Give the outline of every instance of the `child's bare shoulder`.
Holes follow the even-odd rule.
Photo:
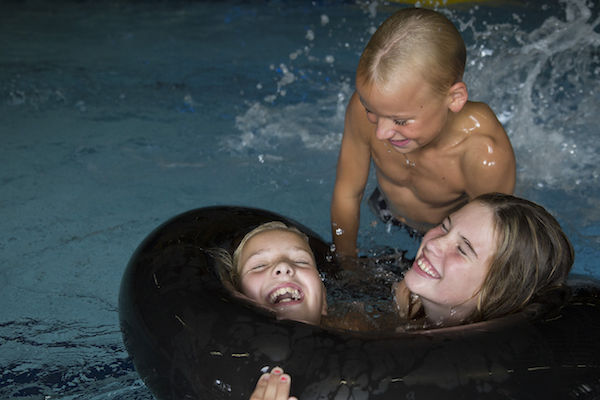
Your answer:
[[[503,127],[490,107],[484,103],[468,102],[461,112],[459,124],[456,128],[463,130],[464,139],[461,144],[461,166],[470,190],[466,192],[474,195],[488,191],[511,191],[514,184],[515,162],[514,153],[508,137]]]
[[[489,150],[497,147],[502,148],[511,149],[510,141],[503,127],[490,107],[484,103],[468,101],[461,111],[456,114],[452,125],[452,130],[458,137],[456,141],[463,150],[476,151],[477,148],[486,154]]]
[[[499,150],[503,149],[512,151],[511,144],[505,131],[495,114],[487,104],[478,102],[468,102],[460,113],[459,118],[456,122],[455,129],[462,132],[463,138],[463,146],[468,148],[470,155],[475,155],[479,154],[484,155],[493,150]]]
[[[363,142],[369,142],[371,137],[370,133],[374,129],[372,124],[367,120],[365,109],[360,100],[358,93],[354,92],[348,104],[346,111],[344,132],[345,136],[351,136]]]
[[[460,112],[461,123],[466,125],[467,128],[473,133],[492,136],[498,135],[505,136],[506,134],[501,124],[498,120],[494,112],[486,103],[478,102],[468,101]]]

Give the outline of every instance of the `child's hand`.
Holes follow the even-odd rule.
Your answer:
[[[289,397],[291,382],[291,378],[288,374],[284,374],[284,370],[279,367],[274,367],[270,373],[263,374],[258,381],[255,389],[250,398],[250,400],[297,400],[297,397]]]

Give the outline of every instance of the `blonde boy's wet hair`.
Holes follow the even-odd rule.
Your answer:
[[[278,221],[270,221],[272,222],[263,223],[246,234],[241,241],[232,255],[221,249],[218,252],[217,257],[221,262],[220,274],[223,281],[231,283],[234,289],[240,291],[241,289],[239,260],[242,252],[247,242],[253,237],[260,233],[267,231],[278,230],[291,232],[296,234],[308,243],[309,237],[296,228],[292,226],[288,226],[282,222]]]
[[[435,92],[444,96],[453,84],[462,81],[466,60],[466,51],[464,41],[456,28],[446,17],[439,13],[431,10],[418,8],[406,8],[395,13],[385,21],[372,36],[361,56],[357,70],[357,79],[366,84],[375,84],[380,87],[396,82],[417,73],[429,84]]]

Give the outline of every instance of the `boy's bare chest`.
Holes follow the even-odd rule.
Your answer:
[[[428,198],[428,193],[434,193],[438,195],[462,192],[462,186],[463,178],[460,165],[460,155],[453,151],[447,152],[432,150],[420,151],[404,154],[384,146],[383,148],[372,148],[372,158],[376,167],[379,181],[386,186],[405,187]]]

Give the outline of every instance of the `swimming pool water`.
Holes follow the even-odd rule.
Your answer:
[[[353,89],[353,75],[359,54],[377,25],[402,4],[364,1],[264,2],[132,2],[114,1],[101,2],[5,2],[0,5],[0,155],[3,167],[0,171],[0,398],[35,399],[151,399],[151,395],[138,378],[122,345],[118,322],[117,298],[121,275],[134,249],[152,229],[171,216],[193,208],[219,204],[253,206],[275,211],[300,221],[329,240],[329,206],[345,105]],[[598,152],[600,89],[600,42],[598,6],[592,1],[569,1],[473,4],[438,8],[449,15],[464,35],[468,48],[468,65],[465,77],[472,98],[490,104],[506,127],[516,151],[518,167],[517,193],[543,204],[557,216],[576,247],[575,272],[600,278],[600,210]],[[414,251],[416,243],[372,221],[376,220],[363,205],[360,244],[365,252],[383,245]]]

